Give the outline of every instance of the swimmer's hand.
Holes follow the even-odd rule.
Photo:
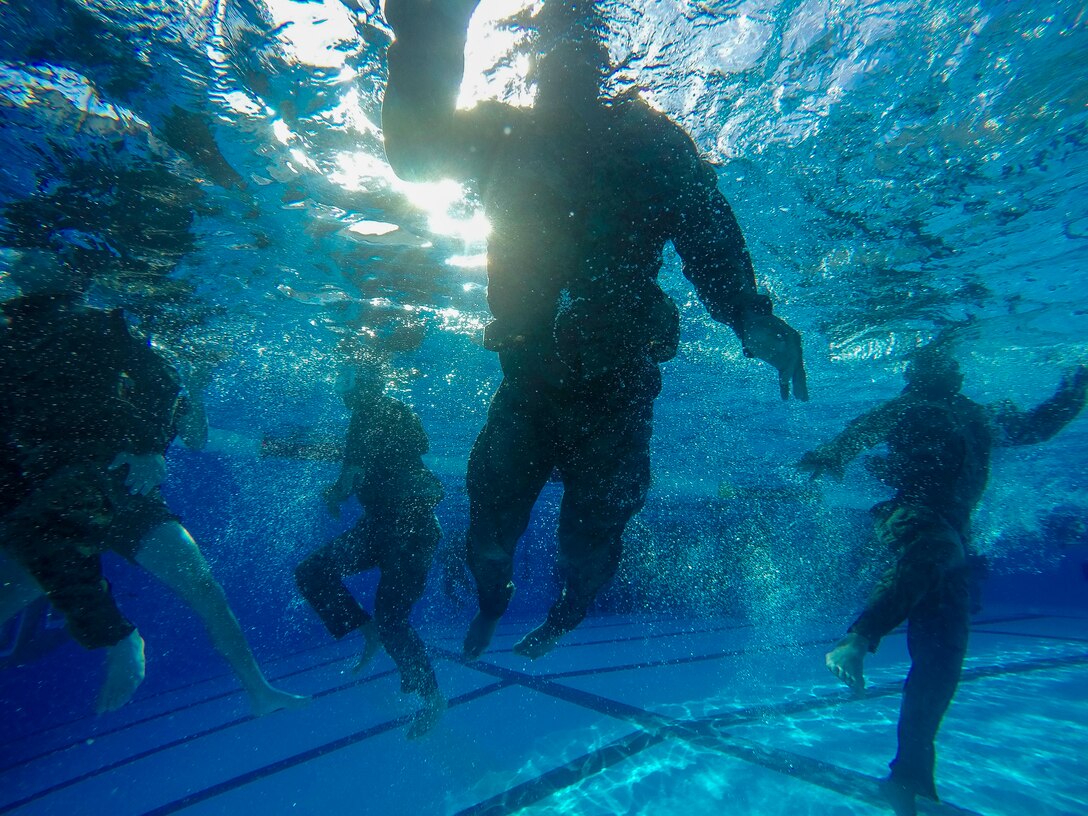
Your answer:
[[[741,334],[742,348],[745,356],[762,360],[769,363],[778,370],[781,398],[786,401],[790,398],[791,383],[794,397],[803,401],[808,401],[807,378],[803,363],[800,334],[781,319],[771,314],[748,312],[743,317]]]
[[[163,483],[166,475],[166,466],[164,458],[161,454],[134,454],[126,452],[122,452],[117,454],[109,466],[110,472],[128,466],[128,472],[124,483],[132,495],[146,495]]]
[[[810,473],[810,478],[814,481],[826,472],[833,476],[838,482],[843,480],[845,473],[845,469],[839,457],[821,448],[807,452],[796,465],[797,468]]]
[[[95,712],[99,714],[119,709],[130,700],[145,677],[145,664],[144,641],[136,629],[131,634],[107,650],[106,678],[100,691]]]

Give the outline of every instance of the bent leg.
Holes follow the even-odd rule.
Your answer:
[[[414,717],[407,736],[413,740],[428,731],[438,722],[446,708],[446,702],[440,693],[434,671],[422,640],[410,622],[411,610],[424,592],[427,576],[440,535],[439,525],[432,512],[424,514],[410,514],[399,519],[395,525],[390,525],[389,556],[382,559],[381,574],[375,599],[375,620],[380,638],[387,652],[394,661],[401,676],[401,689],[406,693],[416,692],[423,698],[424,706]]]
[[[864,610],[848,631],[858,633],[868,641],[870,650],[875,652],[882,637],[906,620],[922,600],[930,593],[936,591],[951,571],[962,569],[965,561],[964,548],[959,534],[939,516],[923,508],[906,506],[898,509],[877,528],[878,537],[888,542],[898,553],[897,561],[880,579]]]
[[[353,529],[337,537],[302,561],[295,570],[296,583],[301,594],[316,612],[331,635],[338,640],[357,628],[361,628],[370,620],[370,616],[347,590],[343,583],[343,578],[360,573],[378,566],[368,543],[367,520],[363,519]]]
[[[203,620],[214,645],[235,672],[250,697],[254,712],[258,716],[277,710],[303,704],[307,699],[275,689],[267,681],[256,662],[239,624],[228,604],[224,591],[211,574],[209,566],[189,533],[178,522],[169,522],[156,528],[144,537],[135,556],[136,561],[179,595]]]

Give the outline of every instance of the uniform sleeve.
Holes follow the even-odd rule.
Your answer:
[[[842,432],[833,439],[806,455],[805,460],[840,473],[845,469],[846,465],[862,451],[875,446],[886,440],[902,417],[904,405],[900,399],[894,399],[852,420]]]
[[[1083,373],[1079,371],[1072,376],[1064,377],[1055,394],[1031,411],[1021,411],[1010,401],[1003,401],[986,407],[988,416],[995,433],[995,441],[998,446],[1007,447],[1034,444],[1049,440],[1078,415],[1085,405],[1086,397],[1086,382]]]
[[[699,297],[714,320],[727,324],[739,333],[739,320],[746,310],[769,315],[771,308],[770,299],[757,293],[753,265],[738,222],[730,206],[717,187],[717,176],[712,166],[700,158],[689,136],[670,122],[669,149],[672,181],[676,185],[677,211],[672,241],[683,262],[684,274],[693,284]]]
[[[382,130],[387,159],[398,176],[406,180],[420,182],[449,178],[462,179],[478,178],[486,169],[497,143],[509,129],[509,119],[517,115],[515,109],[498,103],[481,104],[468,111],[457,111],[456,103],[464,73],[464,54],[467,36],[468,18],[434,5],[425,15],[405,15],[404,19],[391,20],[397,37],[388,52],[389,76],[382,109]]]
[[[132,335],[119,312],[114,314],[115,331],[124,332],[124,339],[127,349],[124,372],[130,380],[131,392],[129,399],[132,415],[127,434],[132,453],[141,454],[164,453],[174,434],[174,414],[180,389],[179,378],[174,368],[160,355],[153,350],[148,341]]]

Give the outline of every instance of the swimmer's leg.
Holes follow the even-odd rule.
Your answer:
[[[288,693],[271,686],[258,666],[237,620],[229,606],[223,589],[214,578],[206,561],[190,534],[175,520],[159,526],[145,536],[136,555],[136,561],[179,595],[203,620],[216,650],[222,654],[236,674],[250,698],[253,712],[257,717],[281,709],[301,707],[309,698]]]
[[[864,660],[870,649],[870,643],[865,637],[855,632],[850,632],[841,640],[825,655],[825,663],[828,669],[854,692],[860,694],[864,691],[865,683],[863,668]]]

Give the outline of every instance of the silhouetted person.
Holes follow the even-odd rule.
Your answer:
[[[10,557],[0,578],[0,623],[43,594],[65,615],[69,632],[83,647],[107,649],[107,675],[98,700],[98,711],[116,709],[129,700],[144,678],[144,643],[135,626],[118,609],[101,569],[100,555],[109,549],[142,566],[177,593],[203,619],[214,644],[238,676],[257,715],[303,703],[305,699],[273,688],[261,673],[237,621],[194,540],[167,507],[159,488],[167,472],[163,454],[178,429],[179,382],[176,372],[148,343],[132,335],[120,310],[106,311],[78,303],[80,272],[52,261],[46,253],[28,252],[13,273],[26,294],[4,304],[0,340],[0,544]]]
[[[308,557],[295,571],[299,589],[323,621],[328,631],[338,639],[358,629],[365,639],[364,653],[357,668],[361,668],[372,658],[380,641],[399,669],[402,691],[419,693],[425,704],[409,728],[409,737],[417,737],[433,727],[446,707],[423,643],[408,620],[413,607],[424,592],[427,577],[441,533],[434,511],[443,494],[440,482],[424,465],[420,457],[428,450],[428,441],[420,420],[406,404],[384,393],[383,371],[378,361],[364,361],[346,370],[339,387],[351,414],[342,470],[337,482],[324,493],[329,512],[339,518],[341,503],[354,493],[365,513],[360,522]],[[348,592],[341,579],[375,568],[381,570],[372,618]]]
[[[866,607],[845,636],[826,656],[827,667],[857,693],[864,689],[863,660],[891,630],[905,621],[911,662],[898,725],[898,752],[883,790],[897,814],[914,814],[916,794],[937,800],[934,778],[936,733],[958,685],[967,643],[969,616],[969,565],[967,547],[970,518],[986,487],[992,447],[1034,444],[1051,438],[1082,410],[1088,388],[1088,368],[1081,366],[1065,376],[1055,395],[1032,411],[1023,413],[1009,402],[984,407],[960,393],[962,377],[957,363],[941,345],[932,345],[918,353],[905,370],[906,386],[901,395],[852,421],[838,437],[803,456],[800,466],[818,476],[825,471],[841,478],[847,463],[863,450],[886,441],[889,455],[870,460],[869,469],[896,491],[895,497],[874,507],[877,539],[895,554],[896,563],[883,574]]]
[[[565,485],[558,531],[563,589],[543,624],[514,646],[520,654],[537,658],[582,621],[599,590],[614,576],[621,554],[621,537],[628,520],[642,508],[650,482],[649,450],[653,402],[662,385],[658,364],[675,356],[679,339],[679,310],[657,284],[664,246],[671,241],[683,261],[683,270],[714,319],[734,329],[746,353],[778,367],[782,397],[807,397],[799,334],[772,314],[771,300],[757,292],[752,264],[736,218],[717,188],[716,174],[683,130],[632,93],[603,99],[600,85],[610,68],[592,3],[547,0],[538,18],[534,75],[538,95],[528,110],[488,101],[468,110],[454,110],[462,75],[467,22],[477,3],[388,0],[384,8],[397,36],[389,51],[389,81],[383,108],[384,143],[391,166],[402,178],[419,181],[451,177],[475,184],[492,228],[488,242],[488,301],[495,319],[486,328],[484,346],[498,353],[504,376],[470,457],[468,557],[479,595],[479,611],[464,642],[464,654],[472,659],[484,652],[513,593],[513,555],[540,491],[555,469]]]

